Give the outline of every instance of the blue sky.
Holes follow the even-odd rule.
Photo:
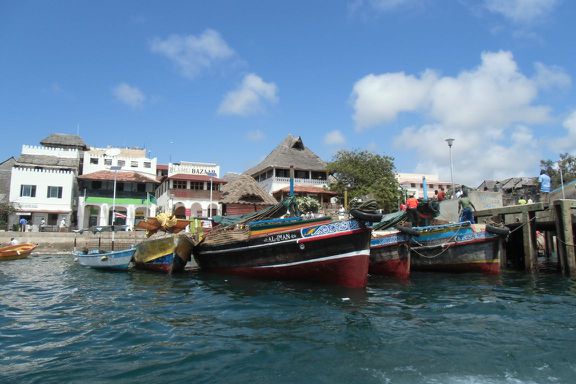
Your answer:
[[[438,174],[442,180],[450,180],[449,150],[444,138],[455,138],[452,150],[455,182],[475,186],[488,179],[538,175],[540,159],[557,159],[559,154],[576,149],[576,102],[573,79],[576,71],[576,2],[565,0],[408,0],[218,1],[139,1],[24,0],[0,2],[0,128],[2,132],[1,160],[20,154],[21,144],[35,145],[52,133],[79,133],[89,146],[141,146],[161,163],[178,160],[219,163],[222,172],[242,172],[258,163],[289,134],[302,136],[305,144],[327,162],[340,149],[363,149],[394,157],[397,171]]]

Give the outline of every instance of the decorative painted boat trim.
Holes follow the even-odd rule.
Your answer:
[[[276,232],[270,231],[264,236],[251,236],[245,239],[232,241],[226,243],[200,244],[194,249],[194,256],[200,268],[204,270],[262,278],[304,280],[337,284],[349,287],[362,287],[366,286],[369,258],[369,242],[371,230],[362,226],[355,220],[341,222],[333,222],[293,229],[287,233],[283,228]]]
[[[184,271],[184,267],[191,256],[193,245],[188,239],[185,234],[174,234],[152,239],[145,240],[137,245],[134,259],[136,268],[166,273],[176,273]]]

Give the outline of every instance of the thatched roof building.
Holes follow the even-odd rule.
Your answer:
[[[269,194],[264,191],[250,175],[239,175],[229,179],[228,183],[222,186],[222,198],[220,201],[223,207],[223,215],[231,215],[244,214],[257,211],[264,208],[277,204],[277,201]]]
[[[309,149],[305,147],[301,137],[297,136],[288,135],[281,144],[276,147],[262,162],[244,173],[256,177],[265,171],[279,167],[286,167],[293,166],[295,170],[318,171],[325,171],[327,164]]]
[[[88,147],[80,136],[76,135],[55,133],[42,140],[40,143],[45,147],[66,148],[82,150],[87,150]]]

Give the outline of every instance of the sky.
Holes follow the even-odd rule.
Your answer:
[[[393,158],[397,172],[435,174],[442,180],[475,187],[487,180],[539,175],[540,160],[558,160],[561,153],[573,154],[576,147],[576,103],[574,78],[576,71],[576,0],[210,0],[161,1],[5,0],[0,2],[0,161],[20,154],[22,145],[36,145],[52,133],[78,134],[92,147],[143,147],[161,163],[185,161],[217,163],[222,173],[243,172],[259,163],[290,134],[302,137],[304,144],[327,162],[340,150],[365,150]],[[455,139],[451,150],[446,138]]]

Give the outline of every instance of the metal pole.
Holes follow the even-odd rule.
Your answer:
[[[209,213],[208,217],[211,218],[212,216],[212,201],[213,197],[212,193],[213,183],[213,179],[211,175],[210,178],[210,198],[209,209]]]
[[[114,226],[115,222],[115,204],[116,194],[117,174],[118,170],[122,168],[119,166],[112,166],[110,169],[114,171],[113,193],[112,212],[112,216],[111,225],[112,235],[111,240],[112,238],[111,248],[112,252],[114,250],[115,234],[115,230]]]
[[[452,152],[451,148],[455,139],[451,138],[446,139],[445,140],[448,144],[449,148],[450,164],[451,183],[452,185],[452,198],[454,198],[455,194],[455,188],[453,176],[453,169]]]

